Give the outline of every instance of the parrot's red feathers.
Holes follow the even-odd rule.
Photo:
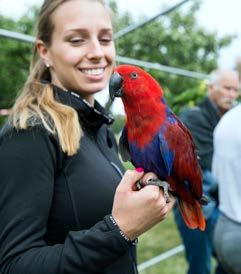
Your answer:
[[[173,164],[173,172],[172,176],[175,182],[180,185],[182,181],[188,181],[192,193],[198,198],[202,198],[202,175],[195,151],[194,144],[192,137],[188,129],[184,126],[177,116],[176,119],[178,126],[175,124],[169,124],[168,129],[165,134],[166,139],[168,143],[169,148],[175,152],[175,156]],[[186,195],[190,194],[185,190],[182,195]]]
[[[184,221],[189,228],[194,229],[198,228],[203,231],[205,230],[206,223],[203,215],[201,206],[198,201],[195,201],[194,204],[190,204],[181,199],[179,199],[179,205],[180,211],[184,220]]]

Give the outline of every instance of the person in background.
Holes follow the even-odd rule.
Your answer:
[[[1,274],[81,274],[85,273],[112,274],[137,273],[136,258],[136,243],[137,237],[164,219],[172,209],[175,200],[172,196],[168,204],[161,189],[156,186],[147,186],[139,190],[135,183],[140,180],[145,181],[156,176],[152,173],[145,174],[140,167],[133,171],[126,171],[123,176],[124,169],[119,159],[114,137],[108,126],[114,121],[95,100],[93,96],[107,85],[115,65],[115,49],[113,41],[113,33],[109,10],[101,0],[45,0],[40,10],[33,61],[29,76],[20,95],[13,106],[9,120],[3,127],[0,137],[0,270]]]
[[[210,201],[208,205],[203,207],[203,211],[206,219],[206,228],[204,232],[197,229],[191,230],[186,227],[183,221],[178,208],[174,207],[174,215],[176,223],[185,247],[185,252],[188,265],[188,274],[211,274],[211,260],[213,253],[213,234],[218,215],[218,206],[217,184],[211,172],[213,152],[213,131],[223,114],[234,106],[238,97],[239,81],[238,73],[236,71],[222,70],[216,70],[211,73],[208,86],[207,96],[196,106],[183,111],[180,115],[181,120],[188,128],[192,134],[199,158],[200,165],[203,173],[203,189],[205,194],[209,199]],[[216,274],[221,274],[225,272],[219,262],[216,269]]]
[[[220,214],[214,232],[214,247],[218,258],[227,272],[230,274],[241,274],[241,262],[240,258],[241,254],[241,200],[240,194],[241,190],[240,169],[241,155],[241,128],[238,124],[241,117],[241,104],[226,113],[222,118],[215,129],[214,134],[214,152],[212,169],[213,175],[218,182],[219,190],[219,206]]]

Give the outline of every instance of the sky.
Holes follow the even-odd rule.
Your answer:
[[[241,0],[202,0],[202,4],[197,14],[197,22],[208,30],[216,32],[218,38],[219,37],[228,34],[237,34],[237,37],[229,47],[221,51],[220,57],[218,61],[219,67],[225,69],[234,68],[236,60],[241,57],[241,13],[240,15],[241,7]],[[171,7],[182,0],[116,0],[120,11],[128,11],[136,18],[141,16],[150,17],[169,7]],[[0,14],[17,18],[18,17],[24,14],[31,5],[41,5],[44,0],[0,0]],[[188,6],[190,1],[183,5],[182,9]]]

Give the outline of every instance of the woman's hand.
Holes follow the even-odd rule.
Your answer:
[[[141,171],[142,172],[128,170],[124,175],[119,185],[116,190],[113,206],[112,213],[113,217],[120,228],[128,238],[132,240],[139,236],[146,231],[165,218],[172,208],[175,202],[174,198],[170,193],[170,202],[166,203],[163,193],[162,189],[157,186],[152,185],[148,185],[144,187],[137,191],[136,186],[136,182],[140,180],[144,182],[151,178],[157,178],[155,174],[150,172],[145,174]]]

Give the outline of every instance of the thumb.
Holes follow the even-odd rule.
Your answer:
[[[135,185],[137,181],[138,181],[142,178],[144,174],[144,170],[142,168],[138,168],[135,170],[127,170],[124,175],[118,187],[119,190],[124,191],[131,190],[135,189]]]

